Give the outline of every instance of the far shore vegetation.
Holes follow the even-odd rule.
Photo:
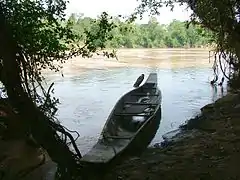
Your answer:
[[[145,48],[203,48],[208,47],[212,44],[213,36],[211,32],[205,28],[203,28],[199,25],[195,25],[191,24],[189,25],[185,22],[177,20],[174,20],[167,25],[159,23],[156,18],[150,16],[148,23],[144,24],[131,23],[124,21],[117,17],[111,19],[115,26],[111,31],[110,34],[112,37],[106,43],[106,48]],[[79,15],[72,13],[70,17],[69,16],[68,21],[72,26],[74,32],[80,36],[80,41],[84,42],[86,37],[86,31],[90,31],[94,33],[97,29],[95,22],[100,20],[84,16],[83,14]]]

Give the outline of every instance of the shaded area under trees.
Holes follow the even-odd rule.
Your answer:
[[[57,110],[58,99],[52,97],[53,84],[47,90],[43,88],[44,78],[40,71],[47,68],[55,71],[59,71],[63,62],[67,61],[71,57],[79,55],[85,57],[89,57],[105,47],[105,42],[110,38],[109,33],[114,26],[109,20],[108,14],[103,13],[99,19],[95,24],[97,30],[93,33],[86,31],[86,37],[84,45],[79,44],[80,36],[72,31],[70,22],[64,23],[66,4],[65,0],[46,0],[36,1],[26,0],[22,1],[14,0],[5,0],[0,2],[0,80],[2,84],[2,89],[6,91],[7,97],[6,103],[12,108],[17,115],[16,123],[21,124],[22,138],[26,139],[31,137],[42,147],[47,151],[50,156],[58,165],[57,177],[60,179],[80,179],[83,174],[81,166],[79,162],[81,155],[70,132],[54,117]],[[70,151],[69,144],[73,145],[74,151]],[[114,56],[112,53],[104,53],[105,55]]]

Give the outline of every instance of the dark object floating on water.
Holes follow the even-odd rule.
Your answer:
[[[144,74],[141,74],[136,81],[133,86],[134,87],[136,88],[140,86],[139,85],[143,82],[144,78]]]
[[[129,92],[122,96],[116,104],[109,116],[105,124],[97,143],[93,147],[81,160],[84,163],[88,163],[101,164],[108,163],[112,160],[121,155],[128,154],[138,153],[143,151],[147,147],[154,137],[159,127],[160,122],[161,118],[161,98],[162,100],[161,92],[157,86],[157,73],[151,73],[145,83],[141,86]]]

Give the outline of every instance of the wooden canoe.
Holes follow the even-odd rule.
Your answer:
[[[138,153],[143,150],[147,147],[154,137],[158,129],[160,123],[161,117],[161,92],[157,86],[157,73],[151,73],[145,82],[140,86],[134,89],[122,96],[116,104],[109,116],[104,126],[101,134],[97,142],[89,152],[82,157],[81,162],[87,163],[102,164],[108,163],[125,152],[130,153]]]

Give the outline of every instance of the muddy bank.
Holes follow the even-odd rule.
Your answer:
[[[182,133],[175,135],[174,138],[168,138],[163,147],[147,149],[141,156],[127,159],[107,173],[104,180],[123,179],[133,180],[134,179],[143,180],[172,179],[240,179],[240,172],[238,169],[240,157],[240,95],[236,94],[230,94],[211,104],[207,105],[201,109],[202,113],[197,117],[188,121],[185,125],[181,126]]]
[[[186,124],[181,126],[180,133],[176,133],[173,137],[165,135],[165,142],[155,148],[147,149],[141,156],[128,158],[110,169],[107,169],[107,173],[102,177],[96,178],[107,180],[140,180],[176,179],[240,179],[240,172],[238,168],[240,157],[240,94],[230,94],[211,104],[207,105],[201,109],[202,113],[197,117],[188,121]],[[44,179],[47,175],[51,180],[55,167],[50,160],[40,165],[43,161],[42,152],[38,152],[37,148],[32,148],[23,141],[18,141],[4,142],[0,141],[1,173],[5,173],[5,177],[13,177],[22,173],[26,175],[21,179]],[[93,172],[89,171],[89,175]]]
[[[0,180],[18,180],[22,179],[29,180],[52,179],[53,176],[56,169],[55,163],[53,163],[45,150],[38,145],[34,139],[30,136],[26,136],[23,130],[21,122],[18,115],[12,108],[8,103],[8,99],[0,99]]]
[[[42,148],[38,148],[34,147],[24,140],[22,139],[16,139],[12,140],[0,140],[0,179],[3,180],[40,180],[44,179],[48,180],[52,180],[56,169],[55,163],[51,161],[50,157],[48,155]]]

